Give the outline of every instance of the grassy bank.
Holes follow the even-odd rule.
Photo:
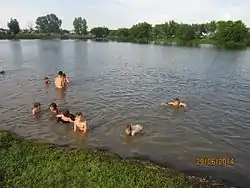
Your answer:
[[[12,133],[1,131],[0,134],[0,187],[75,187],[84,187],[123,188],[134,188],[136,187],[141,188],[145,187],[160,188],[166,187],[171,188],[198,187],[210,187],[208,183],[201,183],[196,179],[191,179],[181,173],[166,169],[160,168],[148,162],[142,162],[134,160],[123,160],[113,154],[97,150],[89,149],[77,149],[66,147],[61,147],[46,143],[42,143],[38,141],[28,141]]]

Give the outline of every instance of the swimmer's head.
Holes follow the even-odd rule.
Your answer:
[[[50,107],[50,111],[53,112],[57,112],[57,107],[56,103],[51,103],[49,107]]]
[[[47,84],[49,83],[49,79],[46,75],[46,77],[44,77],[44,81],[46,85]]]
[[[62,76],[65,78],[66,78],[66,74],[64,72]]]
[[[180,99],[178,98],[176,98],[175,101],[176,102],[179,104],[180,104]]]
[[[68,109],[66,109],[63,111],[63,115],[67,117],[71,116],[70,115],[70,113]]]
[[[75,119],[85,121],[85,119],[82,113],[83,112],[77,112],[75,115]]]
[[[58,74],[59,76],[63,76],[63,72],[61,71],[59,71]]]
[[[126,127],[125,132],[127,135],[131,135],[132,131],[132,127],[131,124],[127,124]]]
[[[82,112],[77,112],[75,116],[75,117],[79,117],[83,116]]]
[[[36,108],[40,108],[41,104],[37,102],[33,104],[33,107]]]
[[[41,107],[41,104],[37,102],[33,104],[32,114],[33,112],[33,114],[37,114],[41,112],[40,105]]]

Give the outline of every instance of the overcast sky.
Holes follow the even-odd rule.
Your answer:
[[[241,20],[250,26],[250,0],[39,0],[2,0],[0,7],[0,27],[7,28],[6,23],[12,17],[18,20],[21,28],[27,27],[27,25],[32,23],[34,24],[37,17],[43,15],[50,13],[55,13],[63,22],[62,27],[68,29],[72,29],[72,22],[74,18],[79,16],[86,18],[89,28],[96,26],[106,26],[109,28],[113,29],[121,27],[129,27],[134,24],[143,21],[149,22],[153,24],[162,23],[166,21],[173,20],[180,22],[193,23],[199,23],[214,20],[226,20],[230,19],[235,20]]]

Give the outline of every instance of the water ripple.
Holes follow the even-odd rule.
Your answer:
[[[213,167],[214,172],[218,172],[221,178],[228,179],[240,183],[248,181],[237,181],[237,176],[233,177],[227,174],[239,172],[246,176],[250,173],[247,161],[250,155],[249,148],[250,144],[249,85],[249,58],[249,51],[228,53],[207,48],[198,49],[169,47],[153,47],[155,46],[109,43],[105,44],[68,41],[68,42],[29,41],[9,42],[0,42],[0,49],[6,49],[10,44],[12,52],[0,51],[1,67],[4,67],[7,73],[4,77],[0,77],[1,88],[0,93],[0,105],[1,121],[0,128],[16,132],[30,139],[37,138],[61,144],[74,144],[78,146],[107,147],[125,157],[139,155],[148,155],[157,160],[163,160],[172,163],[181,170],[191,168],[199,171],[202,168],[195,165],[195,158],[202,156],[234,156],[237,160],[237,164],[231,168]],[[83,139],[72,131],[72,126],[62,126],[51,120],[48,111],[48,104],[55,101],[60,109],[69,108],[72,113],[81,111],[86,115],[90,129],[88,138]],[[54,89],[53,84],[47,89],[43,84],[43,77],[47,75],[52,79],[59,70],[65,71],[72,82],[64,93]],[[145,129],[145,134],[135,138],[127,138],[124,134],[124,128],[127,123],[138,123],[143,125]],[[186,112],[160,106],[160,102],[173,99],[179,97],[189,104]],[[42,102],[42,116],[34,118],[30,113],[32,105],[35,101]],[[14,61],[8,60],[11,52]],[[243,186],[250,187],[246,182]],[[194,62],[193,57],[198,57]],[[204,167],[204,170],[211,170]]]

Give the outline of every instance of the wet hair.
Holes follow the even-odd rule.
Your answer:
[[[127,124],[126,129],[131,130],[132,130],[132,128],[131,124]]]
[[[58,75],[62,76],[64,74],[62,73],[64,72],[60,71],[59,70]]]
[[[177,101],[180,101],[180,99],[178,98],[174,99]]]
[[[68,109],[63,110],[63,113],[62,114],[67,117],[71,116],[70,115],[70,113]]]
[[[73,114],[69,114],[69,116],[67,117],[71,118],[72,121],[75,121],[75,116]]]
[[[49,107],[51,107],[57,110],[57,104],[55,103],[51,103]]]
[[[50,79],[46,76],[45,78],[44,76],[44,80],[48,80]]]
[[[84,122],[86,120],[82,112],[78,112],[75,114],[75,118],[82,116]]]
[[[37,102],[33,104],[34,108],[37,108],[41,106],[42,105],[38,102]]]
[[[61,75],[64,77],[66,77],[66,74],[64,73]]]
[[[78,116],[82,116],[84,115],[80,112],[78,112],[74,115],[77,117]]]

